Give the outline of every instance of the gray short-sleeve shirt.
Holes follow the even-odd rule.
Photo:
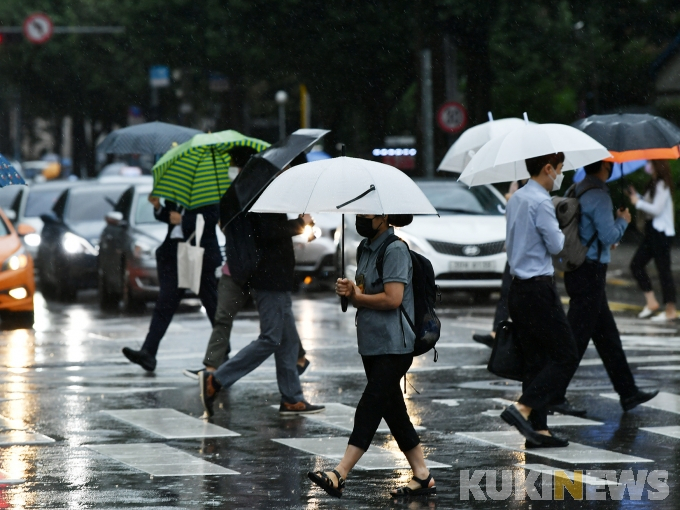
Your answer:
[[[395,241],[387,247],[383,262],[383,282],[379,281],[376,262],[379,248],[389,235],[394,233],[394,229],[390,228],[373,242],[368,242],[357,265],[357,280],[363,275],[365,294],[376,294],[384,292],[384,283],[397,282],[405,284],[402,304],[411,319],[414,315],[414,303],[412,285],[412,264],[410,254],[405,243],[401,241]],[[357,312],[357,331],[359,354],[366,356],[392,354],[404,354],[414,352],[415,335],[399,309],[389,310],[375,310],[361,307]]]

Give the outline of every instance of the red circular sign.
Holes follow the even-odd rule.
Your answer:
[[[54,28],[52,21],[49,16],[43,13],[35,13],[28,16],[23,23],[23,33],[26,39],[35,44],[42,44],[48,41],[52,37]]]
[[[436,118],[440,129],[448,133],[457,133],[463,130],[467,124],[468,120],[468,115],[464,106],[457,102],[446,102],[438,109]]]

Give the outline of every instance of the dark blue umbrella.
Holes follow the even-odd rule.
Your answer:
[[[10,185],[27,185],[23,178],[10,162],[6,158],[0,154],[0,187],[4,187]]]

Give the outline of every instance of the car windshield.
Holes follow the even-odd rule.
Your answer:
[[[421,182],[417,183],[439,214],[462,214],[485,215],[505,215],[505,207],[499,198],[487,186],[476,186],[471,188],[455,182],[438,181],[440,182]]]
[[[73,190],[69,198],[65,219],[72,222],[99,221],[103,221],[106,214],[111,211],[124,189],[116,188]]]
[[[21,189],[21,187],[17,185],[11,185],[0,188],[0,208],[6,210],[12,207],[13,203]]]
[[[46,189],[42,190],[34,188],[30,190],[27,200],[24,216],[27,217],[38,217],[51,211],[55,203],[64,190],[62,189]]]
[[[157,221],[154,215],[154,210],[152,205],[147,199],[147,194],[138,194],[136,203],[135,220],[135,224],[143,224],[154,223]]]

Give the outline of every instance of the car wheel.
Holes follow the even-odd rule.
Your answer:
[[[146,307],[145,302],[135,295],[129,283],[130,275],[126,265],[123,263],[124,270],[122,273],[122,294],[123,308],[126,312],[139,313],[145,311]]]
[[[120,301],[120,294],[110,290],[105,277],[99,271],[98,276],[98,293],[100,309],[104,311],[113,311],[117,309]]]
[[[23,329],[32,328],[34,321],[34,314],[33,310],[28,312],[4,312],[0,313],[0,319],[3,329]]]
[[[76,300],[77,294],[77,288],[72,285],[71,283],[60,279],[57,281],[56,288],[55,292],[57,300],[65,302],[72,302]]]

